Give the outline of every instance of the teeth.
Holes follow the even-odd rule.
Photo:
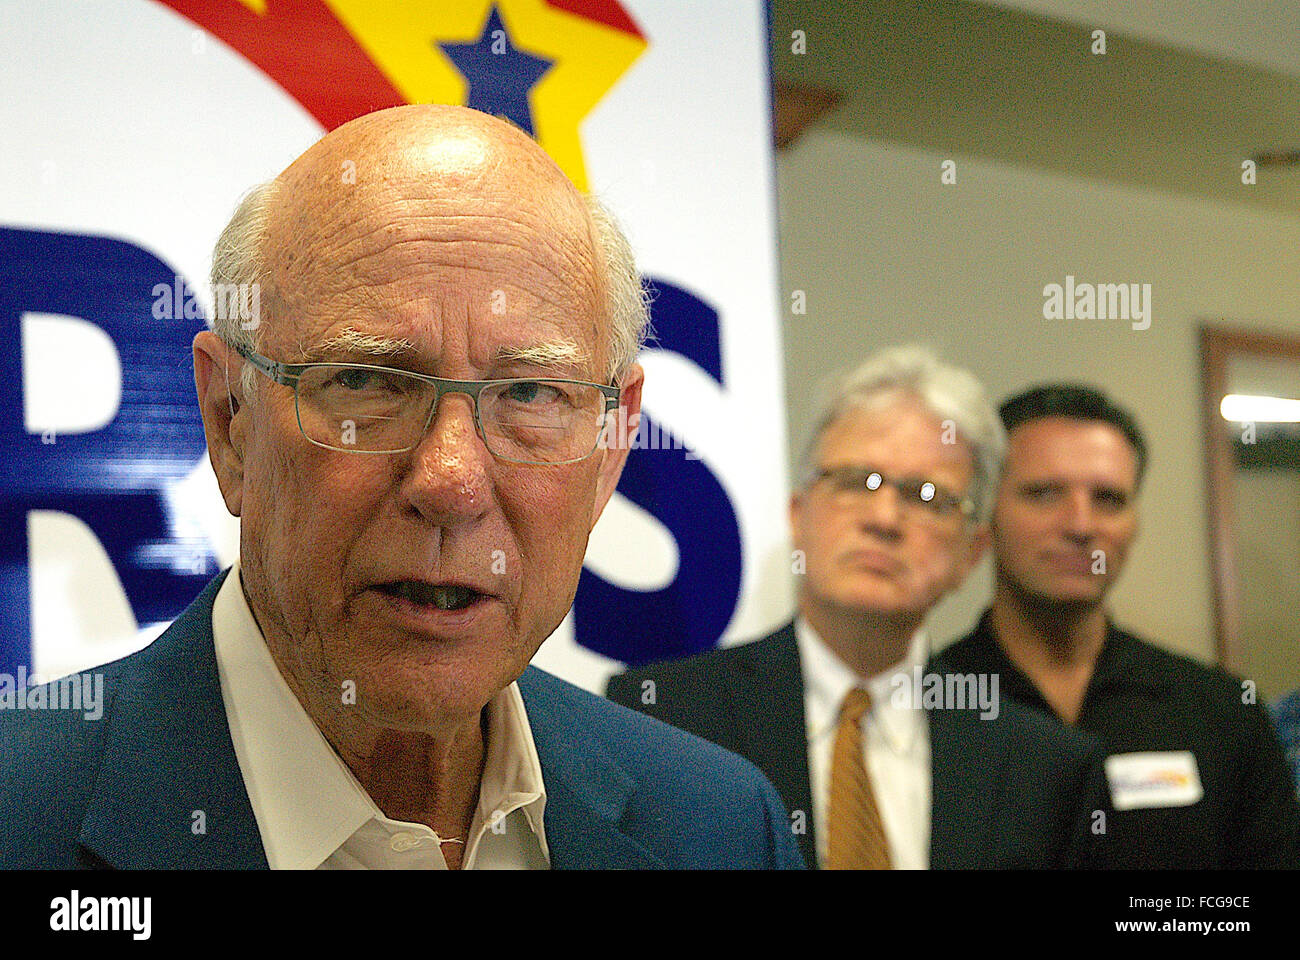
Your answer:
[[[463,587],[435,587],[432,591],[432,602],[441,610],[454,610],[468,605],[473,596],[473,591]]]
[[[419,582],[406,581],[394,584],[390,592],[400,597],[422,605],[432,605],[442,610],[457,610],[469,605],[475,597],[475,591],[461,586],[433,586]]]

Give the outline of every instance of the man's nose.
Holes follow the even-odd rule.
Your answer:
[[[1075,491],[1066,499],[1064,523],[1066,533],[1070,538],[1081,541],[1087,541],[1096,534],[1096,516],[1089,491]]]
[[[468,521],[482,515],[487,510],[491,496],[491,474],[493,458],[476,431],[472,398],[461,394],[448,394],[439,399],[431,422],[423,437],[411,453],[412,467],[403,482],[403,494],[416,510],[430,522],[442,526]]]
[[[857,515],[857,521],[862,529],[889,540],[897,539],[901,534],[903,506],[898,490],[887,483],[864,496]]]

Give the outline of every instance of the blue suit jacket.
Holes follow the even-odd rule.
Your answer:
[[[87,721],[79,710],[0,710],[0,868],[267,868],[267,860],[229,733],[213,645],[211,606],[225,574],[215,579],[165,633],[144,650],[104,667],[103,717]],[[734,754],[601,699],[529,666],[519,680],[548,792],[544,823],[553,868],[796,868],[804,866],[775,790],[752,765]],[[195,833],[196,811],[203,811],[204,832]]]

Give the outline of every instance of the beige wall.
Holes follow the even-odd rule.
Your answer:
[[[1260,695],[1272,700],[1300,685],[1300,526],[1300,476],[1294,470],[1264,469],[1235,471],[1234,507],[1240,548],[1238,558],[1241,581],[1241,633],[1247,658],[1244,673],[1258,681]]]
[[[1124,577],[1111,598],[1120,622],[1174,649],[1210,661],[1214,651],[1199,399],[1198,322],[1212,319],[1300,333],[1300,221],[1240,207],[1187,200],[957,156],[957,184],[940,184],[940,154],[813,130],[777,159],[787,387],[792,452],[801,450],[815,412],[815,395],[830,375],[880,346],[909,341],[927,342],[951,361],[970,366],[997,399],[1043,380],[1079,379],[1100,385],[1133,410],[1148,435],[1153,461],[1142,495],[1142,529]],[[1079,281],[1152,283],[1153,318],[1150,329],[1135,332],[1124,320],[1044,321],[1042,288],[1071,274]],[[989,595],[988,563],[931,618],[937,645],[966,629]],[[807,315],[790,316],[790,291],[806,291]]]

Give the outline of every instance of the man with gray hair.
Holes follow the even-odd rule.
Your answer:
[[[799,606],[793,622],[757,641],[622,674],[611,681],[608,696],[725,746],[753,760],[781,791],[808,862],[831,868],[1080,867],[1102,865],[1106,814],[1099,754],[1091,739],[1057,730],[1022,708],[999,702],[996,678],[958,675],[931,661],[922,622],[937,602],[962,582],[989,542],[987,523],[1005,444],[1005,434],[977,379],[917,347],[899,347],[876,354],[843,379],[816,426],[789,509]]]
[[[533,654],[565,617],[574,597],[590,531],[615,490],[629,447],[601,441],[608,421],[636,420],[644,374],[635,361],[647,314],[628,246],[601,208],[582,196],[535,142],[510,124],[464,107],[413,105],[367,114],[332,131],[240,206],[214,254],[213,283],[260,290],[229,312],[194,339],[195,380],[212,464],[228,511],[240,518],[240,557],[146,650],[104,668],[108,706],[98,724],[74,714],[0,715],[0,867],[99,867],[331,869],[801,867],[775,790],[743,759],[610,704],[529,666]]]

